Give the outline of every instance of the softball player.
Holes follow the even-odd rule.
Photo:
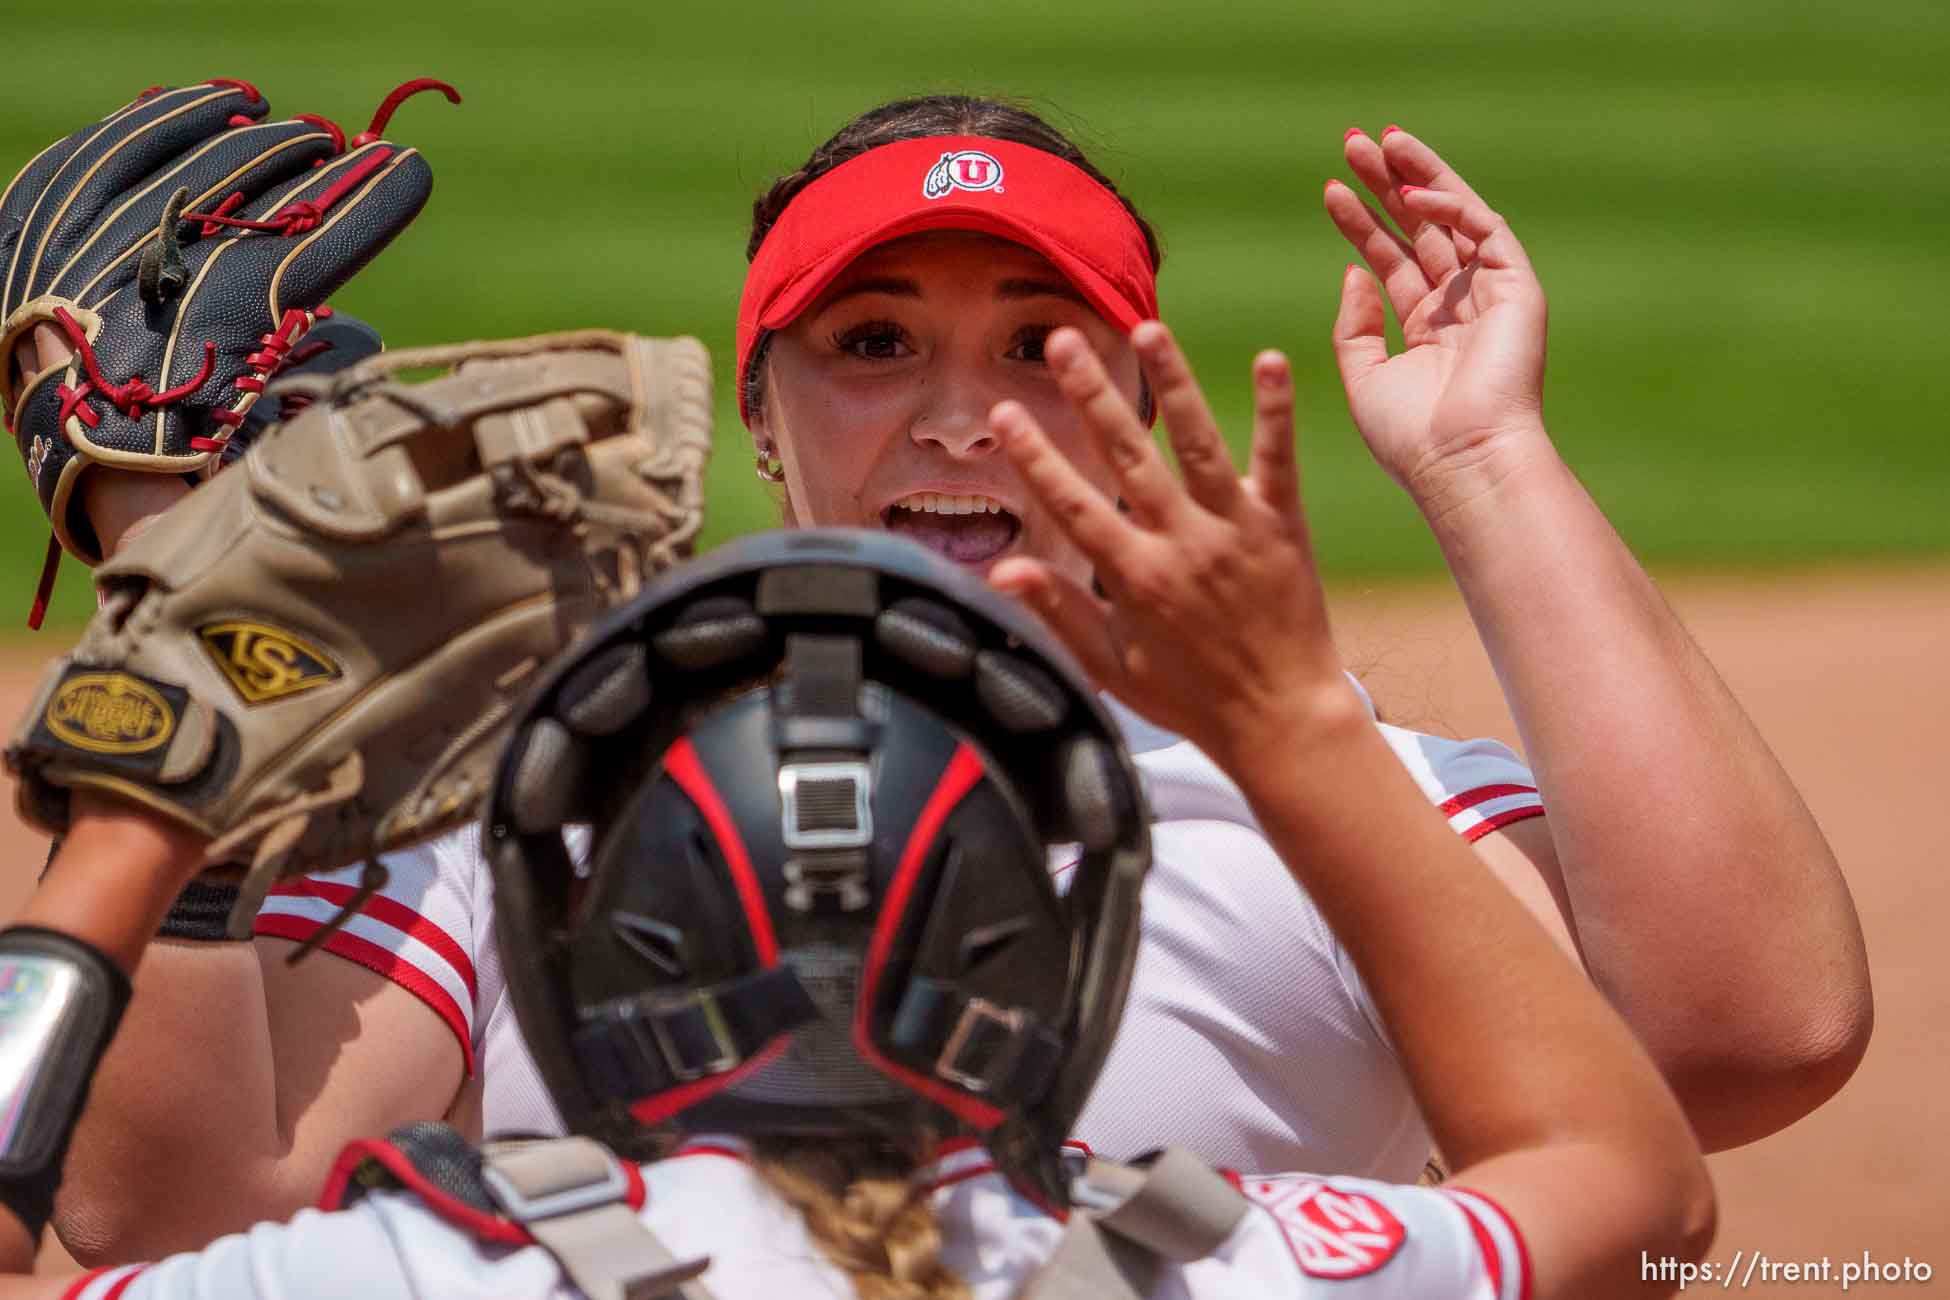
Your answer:
[[[1853,911],[1824,841],[1764,744],[1553,451],[1539,421],[1544,300],[1514,237],[1426,145],[1394,130],[1378,142],[1350,132],[1346,158],[1405,234],[1397,235],[1344,185],[1329,186],[1327,210],[1381,280],[1349,273],[1334,341],[1359,429],[1429,516],[1503,679],[1537,774],[1494,742],[1453,742],[1382,726],[1379,733],[1480,859],[1603,984],[1661,1064],[1709,1147],[1752,1140],[1814,1107],[1852,1071],[1868,1032],[1867,984]],[[783,482],[788,521],[888,528],[989,573],[1071,634],[1097,610],[1081,551],[1005,461],[989,414],[1003,400],[1023,403],[1099,490],[1114,488],[1114,467],[1062,395],[1045,346],[1059,326],[1077,328],[1107,366],[1096,406],[1208,420],[1190,375],[1154,342],[1148,384],[1131,330],[1156,312],[1154,240],[1126,202],[1061,136],[1020,109],[938,97],[867,113],[759,199],[740,331],[740,395],[767,482]],[[258,925],[262,955],[164,944],[77,1140],[65,1233],[79,1254],[152,1254],[303,1203],[344,1139],[419,1118],[532,1131],[558,1122],[516,1030],[493,944],[489,874],[465,836],[395,858],[387,891],[324,946],[338,960],[283,967],[291,941],[314,937],[354,889],[349,878],[317,877],[275,897]],[[1431,1141],[1368,989],[1234,781],[1251,756],[1212,756],[1182,737],[1197,719],[1155,709],[1154,685],[1097,656],[1111,694],[1163,721],[1129,728],[1155,804],[1157,853],[1131,1010],[1079,1135],[1122,1157],[1176,1137],[1212,1160],[1248,1168],[1324,1168],[1401,1179],[1418,1167]],[[1408,324],[1409,350],[1385,356],[1382,292]],[[1269,359],[1255,369],[1258,388],[1286,382]],[[1769,923],[1751,924],[1753,898],[1769,899]],[[1473,296],[1450,304],[1443,287],[1467,283]]]
[[[746,1297],[1415,1297],[1493,1300],[1638,1294],[1641,1250],[1697,1259],[1711,1241],[1713,1193],[1685,1119],[1630,1033],[1503,889],[1482,879],[1378,738],[1336,664],[1301,522],[1281,394],[1266,393],[1251,475],[1229,508],[1169,487],[1181,506],[1233,525],[1240,579],[1224,588],[1183,581],[1169,607],[1112,606],[1125,647],[1201,670],[1180,704],[1246,704],[1269,683],[1246,642],[1210,634],[1215,623],[1282,651],[1269,708],[1212,708],[1193,735],[1208,752],[1264,756],[1234,770],[1248,800],[1369,975],[1416,1091],[1459,1166],[1452,1187],[1416,1188],[1341,1177],[1220,1176],[1180,1150],[1145,1168],[1110,1165],[1061,1144],[1109,1044],[1139,941],[1133,929],[1148,854],[1136,774],[1090,689],[1023,610],[911,546],[842,532],[752,538],[678,572],[597,628],[540,685],[503,758],[488,819],[505,948],[524,1025],[572,1130],[623,1146],[682,1142],[667,1158],[636,1165],[585,1139],[471,1151],[450,1132],[422,1125],[345,1151],[320,1208],[158,1263],[22,1285],[19,1294],[92,1300],[249,1296]],[[1193,546],[1121,520],[1019,411],[1008,409],[1010,453],[1050,504],[1081,491],[1071,533],[1114,592],[1136,575],[1145,534],[1185,561]],[[1077,879],[1066,907],[1049,884],[1047,846],[1074,839]],[[564,820],[591,827],[588,872],[569,890]],[[77,925],[110,950],[141,954],[142,936],[93,916]],[[115,867],[196,870],[195,845]],[[608,687],[649,667],[660,688],[621,699]],[[678,640],[731,615],[760,633]],[[590,784],[580,772],[599,748],[614,779]],[[1602,1207],[1562,1193],[1571,1184],[1605,1187]],[[1536,1055],[1502,1047],[1522,1033]]]

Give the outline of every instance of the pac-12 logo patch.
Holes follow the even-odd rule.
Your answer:
[[[246,620],[228,620],[200,626],[197,633],[209,656],[249,706],[283,698],[338,680],[342,671],[329,656],[296,636],[264,624]]]
[[[1403,1224],[1380,1201],[1356,1191],[1335,1188],[1316,1180],[1284,1178],[1247,1178],[1240,1184],[1246,1196],[1273,1214],[1302,1270],[1311,1276],[1326,1279],[1352,1278],[1374,1272],[1398,1254],[1407,1234]]]
[[[940,159],[928,172],[923,187],[924,197],[931,200],[943,197],[956,190],[975,192],[991,191],[1002,194],[1003,169],[1001,163],[992,155],[980,150],[963,150],[943,153]]]

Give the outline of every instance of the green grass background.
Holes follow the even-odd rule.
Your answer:
[[[1261,2],[1162,6],[1093,0],[950,4],[668,6],[621,0],[349,0],[318,7],[105,0],[88,5],[0,5],[0,172],[147,85],[235,75],[258,81],[279,113],[323,112],[358,130],[384,91],[414,74],[449,78],[467,101],[413,100],[391,131],[433,160],[437,192],[418,225],[335,301],[382,326],[394,346],[594,324],[701,335],[715,352],[725,393],[751,195],[854,113],[898,93],[947,89],[1029,96],[1076,135],[1161,229],[1168,251],[1161,296],[1229,429],[1244,430],[1247,359],[1264,345],[1289,349],[1300,373],[1307,493],[1324,564],[1343,579],[1432,573],[1441,562],[1412,508],[1371,464],[1347,415],[1326,343],[1346,248],[1319,209],[1320,183],[1339,174],[1342,130],[1402,122],[1436,145],[1509,218],[1537,264],[1553,305],[1547,415],[1559,444],[1629,541],[1655,567],[1760,567],[1950,552],[1950,383],[1942,318],[1950,275],[1949,7],[1938,0],[1845,4],[1789,0]],[[0,528],[0,627],[26,608],[46,529],[23,474],[5,473]],[[734,410],[722,397],[709,538],[773,522]],[[90,610],[84,571],[68,564],[55,617],[78,620]]]

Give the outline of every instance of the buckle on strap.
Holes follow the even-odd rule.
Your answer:
[[[602,1147],[589,1139],[560,1139],[552,1141],[518,1144],[498,1151],[490,1149],[483,1152],[482,1179],[494,1201],[510,1218],[525,1225],[626,1199],[629,1183],[619,1160]]]
[[[708,989],[695,989],[688,993],[656,1001],[645,1008],[645,1016],[659,1053],[675,1078],[683,1083],[728,1071],[742,1063],[743,1058],[714,994]],[[692,1010],[696,1010],[715,1054],[699,1064],[690,1064],[669,1022]]]
[[[971,1092],[984,1093],[1007,1076],[1023,1049],[1024,1014],[1018,1009],[1001,1007],[980,996],[968,998],[933,1067],[937,1075]],[[986,1047],[984,1029],[998,1028],[1006,1032],[1006,1037],[1000,1049],[986,1052],[986,1060],[978,1059],[965,1069],[962,1060],[964,1053],[972,1046],[979,1050]]]
[[[819,1009],[790,967],[773,966],[712,985],[640,993],[610,1000],[584,1012],[583,1023],[574,1031],[573,1048],[591,1086],[605,1101],[631,1101],[739,1067],[781,1036],[819,1019]]]
[[[678,1260],[638,1217],[631,1203],[627,1166],[603,1146],[583,1136],[521,1143],[492,1144],[482,1150],[482,1178],[492,1199],[555,1259],[579,1294],[599,1300],[622,1300],[626,1297],[709,1300],[709,1292],[695,1281],[709,1268],[709,1256]]]
[[[788,762],[779,767],[777,779],[782,808],[782,837],[787,848],[795,850],[864,848],[873,842],[874,828],[871,810],[872,781],[870,765],[859,761],[837,762]]]

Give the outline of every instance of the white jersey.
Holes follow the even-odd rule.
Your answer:
[[[1373,1007],[1346,954],[1260,831],[1240,791],[1201,750],[1110,702],[1145,782],[1153,814],[1154,866],[1143,893],[1142,941],[1122,1027],[1076,1133],[1104,1156],[1128,1160],[1168,1142],[1184,1146],[1214,1166],[1252,1170],[1312,1168],[1405,1182],[1417,1177],[1432,1144]],[[420,997],[450,1026],[471,1069],[482,1070],[484,1131],[561,1133],[562,1124],[519,1033],[491,933],[492,879],[471,829],[385,860],[394,873],[388,887],[323,948],[378,971]],[[1506,746],[1491,740],[1454,741],[1377,723],[1395,753],[1459,834],[1470,841],[1544,810],[1527,767]],[[355,887],[355,870],[301,879],[273,890],[256,932],[302,940],[330,919]],[[1051,859],[1059,888],[1074,856]]]
[[[1527,1255],[1517,1227],[1488,1199],[1463,1189],[1409,1187],[1355,1179],[1280,1175],[1238,1179],[1250,1206],[1238,1226],[1210,1257],[1185,1265],[1166,1264],[1153,1300],[1375,1300],[1379,1297],[1415,1297],[1419,1300],[1523,1300],[1531,1294]],[[263,1225],[151,1266],[122,1266],[87,1275],[66,1292],[63,1300],[343,1300],[486,1299],[551,1300],[579,1295],[540,1246],[490,1246],[405,1192],[382,1192],[339,1212],[304,1211],[286,1225]],[[813,1243],[799,1215],[770,1192],[737,1143],[714,1140],[643,1168],[639,1217],[678,1259],[710,1258],[700,1281],[720,1300],[843,1299],[856,1293]],[[976,1300],[1011,1298],[1054,1252],[1065,1225],[1008,1186],[980,1148],[963,1148],[916,1175],[931,1187],[945,1265],[965,1281]]]

